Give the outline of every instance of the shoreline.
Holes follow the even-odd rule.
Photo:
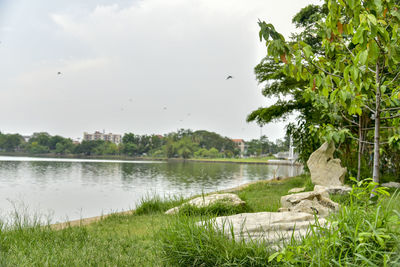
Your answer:
[[[293,163],[287,160],[282,160],[274,159],[263,161],[256,158],[252,161],[252,160],[229,159],[225,160],[219,159],[200,159],[196,158],[192,159],[174,158],[162,158],[140,157],[134,157],[117,155],[99,156],[100,155],[94,156],[77,155],[73,154],[69,155],[45,154],[34,154],[14,152],[0,152],[0,156],[19,157],[44,158],[69,159],[88,159],[109,160],[113,160],[142,161],[154,161],[177,162],[188,162],[211,163],[218,163],[241,164],[245,164],[268,165],[281,165],[288,166],[292,165],[297,166],[302,166],[302,164],[297,162]]]
[[[135,209],[123,211],[97,216],[79,219],[70,221],[51,224],[49,225],[51,229],[57,230],[61,230],[70,227],[77,227],[89,225],[96,222],[100,221],[108,217],[115,215],[129,215],[135,213]],[[292,176],[294,177],[278,178],[265,180],[261,180],[249,182],[235,187],[216,191],[207,193],[207,195],[211,194],[220,193],[227,193],[241,190],[253,184],[259,183],[282,182],[289,179],[293,178],[298,176]],[[190,199],[196,197],[196,195],[187,198]]]

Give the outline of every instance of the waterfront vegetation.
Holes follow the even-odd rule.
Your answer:
[[[241,152],[232,140],[216,133],[203,130],[193,131],[189,129],[182,129],[163,135],[138,135],[131,133],[125,133],[120,144],[115,144],[111,142],[102,140],[74,142],[69,138],[65,138],[57,135],[53,136],[45,132],[35,133],[26,141],[20,134],[4,134],[0,133],[0,153],[8,155],[22,155],[76,157],[130,158],[153,159],[181,158],[185,159],[189,158],[206,159],[234,159],[242,156],[263,157],[262,155],[271,155],[278,152],[288,150],[288,140],[277,140],[271,143],[265,135],[259,139],[250,140],[247,144],[247,149]]]
[[[284,249],[272,250],[269,245],[255,242],[245,242],[230,239],[211,227],[199,227],[194,223],[217,215],[225,215],[246,211],[256,212],[263,211],[276,211],[280,206],[280,197],[293,187],[305,186],[310,191],[312,187],[309,177],[303,176],[277,181],[262,181],[234,190],[247,204],[245,210],[230,210],[220,206],[215,206],[209,210],[186,210],[181,214],[172,216],[163,214],[166,210],[182,203],[183,199],[179,197],[172,199],[162,199],[156,196],[144,198],[138,206],[137,211],[130,214],[114,214],[98,222],[85,226],[72,227],[56,230],[50,226],[42,226],[19,215],[16,225],[10,226],[2,225],[0,236],[0,264],[6,266],[167,266],[271,266],[275,265],[302,266],[320,266],[345,265],[392,266],[400,261],[400,197],[394,192],[389,198],[383,194],[373,201],[369,201],[370,186],[367,190],[368,183],[363,184],[349,196],[333,197],[343,205],[341,211],[331,217],[331,227],[314,229],[314,234],[300,241],[293,241]]]

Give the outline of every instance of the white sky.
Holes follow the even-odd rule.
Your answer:
[[[112,133],[163,134],[182,128],[210,130],[232,138],[252,139],[260,137],[260,129],[256,123],[246,123],[246,117],[253,109],[273,103],[274,99],[266,99],[261,94],[261,87],[256,82],[253,69],[266,53],[265,45],[258,40],[258,19],[273,23],[278,31],[287,36],[295,30],[291,22],[292,17],[303,7],[310,3],[321,4],[319,0],[88,0],[0,0],[0,131],[4,133],[17,133],[27,134],[42,131],[74,138],[81,137],[84,131],[105,130]],[[272,140],[283,137],[285,122],[265,125],[262,132]],[[235,79],[224,80],[229,75]]]

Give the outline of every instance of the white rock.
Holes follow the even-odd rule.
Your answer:
[[[316,191],[306,192],[288,195],[281,197],[281,203],[282,209],[279,211],[285,211],[283,210],[298,212],[305,212],[311,214],[316,214],[324,217],[328,215],[332,212],[338,211],[340,206],[336,203],[329,199],[329,195],[327,191],[322,190]]]
[[[347,194],[353,189],[347,186],[329,186],[327,187],[319,185],[315,185],[314,190],[315,191],[326,191],[329,195],[332,194],[346,195]]]
[[[330,186],[342,186],[343,184],[345,175],[347,171],[347,168],[343,168],[340,163],[340,159],[333,159],[333,154],[335,150],[334,144],[325,142],[321,147],[312,153],[307,163],[309,169],[311,174],[311,179],[313,183],[317,185]]]
[[[237,206],[245,204],[245,202],[240,199],[236,194],[229,193],[226,193],[222,194],[214,194],[195,198],[185,203],[178,207],[173,208],[165,212],[165,214],[174,214],[178,213],[180,208],[184,205],[191,205],[200,208],[204,207],[220,202],[226,203],[233,206]]]
[[[309,229],[310,225],[315,224],[315,217],[309,213],[293,212],[261,212],[257,213],[245,213],[229,216],[218,217],[209,221],[215,228],[224,232],[228,237],[232,237],[232,233],[236,239],[240,239],[262,241],[266,241],[269,243],[277,243],[290,240],[292,236],[296,238],[304,237]],[[319,221],[319,225],[323,225],[327,222],[322,217]],[[197,224],[199,225],[207,225],[204,221]]]
[[[305,187],[301,187],[303,188],[293,188],[288,191],[288,193],[297,193],[305,191]]]
[[[395,188],[400,188],[400,183],[396,182],[387,182],[389,183],[384,183],[380,185],[384,187]]]

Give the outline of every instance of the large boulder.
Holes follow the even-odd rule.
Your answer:
[[[278,211],[306,212],[306,213],[319,215],[323,217],[329,215],[331,212],[335,212],[339,210],[339,204],[329,199],[329,195],[327,191],[322,190],[320,191],[316,191],[306,192],[288,195],[281,197],[281,204],[282,208]]]
[[[245,213],[229,216],[218,217],[209,221],[215,228],[224,232],[228,237],[232,237],[232,232],[236,240],[237,239],[243,239],[247,241],[251,240],[256,241],[265,241],[269,243],[280,243],[283,241],[289,241],[292,237],[298,239],[306,235],[311,225],[315,224],[315,217],[309,213],[293,212],[259,212],[257,213]],[[322,218],[318,220],[320,225],[323,225],[327,222]],[[203,221],[198,223],[198,225],[210,225]]]
[[[385,183],[381,184],[381,186],[391,188],[400,188],[400,183],[396,182],[387,182],[389,183]]]
[[[207,196],[203,196],[195,198],[185,203],[178,207],[173,208],[165,212],[165,214],[175,214],[179,213],[180,208],[185,205],[191,205],[200,208],[209,206],[218,203],[222,203],[234,206],[238,206],[243,205],[246,203],[240,199],[236,194],[229,193],[225,193],[223,194],[212,194]]]
[[[307,163],[309,169],[311,174],[311,179],[314,184],[318,185],[327,186],[342,186],[344,182],[344,178],[348,168],[341,167],[341,163],[340,159],[334,159],[333,154],[335,150],[334,144],[325,142],[321,147],[312,153]]]

